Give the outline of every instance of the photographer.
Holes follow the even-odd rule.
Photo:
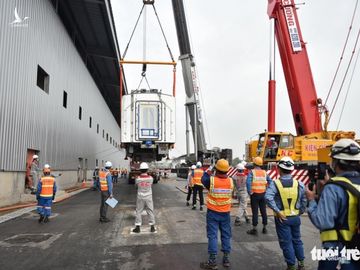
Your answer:
[[[360,146],[354,141],[350,139],[341,139],[334,144],[331,151],[332,162],[331,166],[336,175],[326,183],[320,196],[318,203],[315,200],[316,196],[314,191],[307,189],[306,194],[309,204],[308,213],[312,223],[321,231],[320,236],[324,249],[336,249],[341,250],[351,242],[353,238],[357,233],[358,211],[358,200],[346,186],[354,187],[360,191],[360,175],[358,171],[360,158]],[[318,270],[323,270],[341,269],[346,270],[359,269],[355,261],[344,260],[338,261],[329,259],[319,261]]]

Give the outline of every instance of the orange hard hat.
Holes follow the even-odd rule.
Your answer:
[[[263,164],[263,159],[260,157],[258,156],[253,159],[254,164],[258,166],[262,166]]]
[[[218,160],[215,166],[215,168],[219,171],[224,172],[228,172],[228,171],[230,167],[228,161],[224,159],[219,159],[221,160]]]

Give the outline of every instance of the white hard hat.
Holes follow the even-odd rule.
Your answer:
[[[238,169],[236,170],[244,170],[245,168],[245,167],[242,163],[238,163],[240,164],[237,164],[236,168]]]
[[[356,161],[360,161],[360,147],[358,143],[353,140],[344,138],[346,139],[341,139],[335,143],[332,147],[330,156],[333,158],[341,160]]]
[[[142,162],[140,165],[140,170],[145,170],[149,169],[149,167],[147,163],[146,162]]]
[[[275,138],[273,137],[271,137],[270,140],[275,140]]]
[[[192,165],[191,168],[193,170],[197,169],[196,168],[196,165]]]
[[[44,167],[44,169],[50,169],[50,165],[49,164],[45,164]]]
[[[202,164],[199,160],[196,164],[197,169],[198,168],[202,167]]]
[[[294,162],[291,157],[286,156],[282,158],[281,158],[279,162],[278,161],[278,166],[283,169],[285,170],[289,170],[290,171],[294,170]]]
[[[32,159],[33,158],[34,159],[38,159],[40,157],[37,155],[33,155]]]
[[[112,163],[110,161],[106,161],[108,162],[105,162],[105,168],[111,168],[112,167]]]

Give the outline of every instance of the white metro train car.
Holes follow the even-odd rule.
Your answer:
[[[131,158],[135,161],[148,161],[160,160],[164,157],[168,157],[169,150],[174,147],[175,141],[176,116],[175,113],[175,97],[171,95],[165,94],[156,89],[147,90],[143,89],[139,90],[134,90],[129,94],[122,96],[121,131],[121,146],[126,149],[126,156]]]

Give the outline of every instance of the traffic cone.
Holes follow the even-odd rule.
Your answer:
[[[86,183],[85,179],[83,179],[82,184],[82,186],[80,187],[85,188],[86,187]]]

